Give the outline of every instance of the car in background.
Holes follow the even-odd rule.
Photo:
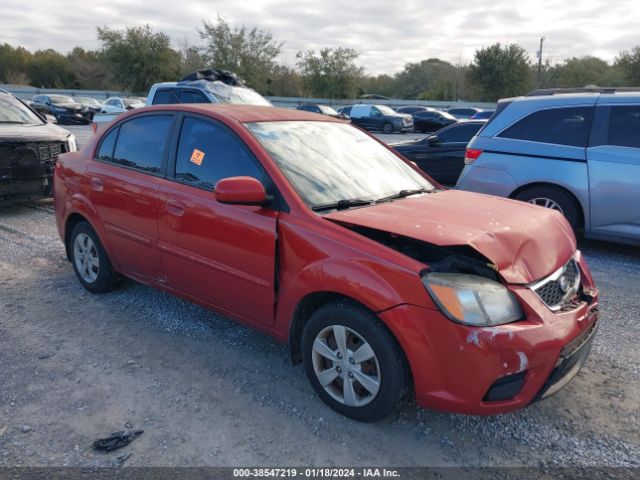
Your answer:
[[[296,108],[299,110],[325,115],[336,118],[347,119],[349,118],[346,114],[340,113],[331,107],[327,105],[315,104],[303,104],[305,105],[300,105]]]
[[[521,200],[562,212],[574,230],[583,230],[585,237],[640,245],[640,89],[588,88],[583,89],[556,89],[536,91],[527,96],[501,100],[493,117],[470,143],[466,152],[465,167],[457,183],[456,189],[479,192]]]
[[[464,162],[466,147],[470,140],[484,125],[486,121],[463,121],[443,128],[427,138],[405,142],[389,143],[391,147],[408,159],[412,161],[422,170],[441,184],[450,186],[455,184],[465,164]]]
[[[102,103],[96,99],[89,97],[75,97],[75,101],[79,103],[84,107],[85,107],[91,112],[96,113],[101,111]]]
[[[495,112],[495,110],[483,110],[473,115],[470,119],[475,120],[487,120],[491,118]]]
[[[336,110],[338,113],[347,117],[350,117],[352,106],[342,106],[344,107],[340,107]]]
[[[65,95],[51,94],[37,95],[32,98],[31,103],[32,108],[42,115],[51,115],[56,118],[56,121],[61,124],[76,124],[85,125],[91,122],[91,116],[88,109],[76,101],[71,97]]]
[[[111,97],[106,100],[102,105],[100,111],[102,113],[113,114],[117,114],[125,112],[125,111],[145,106],[144,102],[137,98],[131,98]]]
[[[350,106],[349,115],[352,123],[367,130],[377,131],[381,131],[386,134],[390,134],[396,132],[403,133],[413,131],[414,127],[413,117],[408,114],[397,113],[389,107],[383,105],[361,104]]]
[[[46,197],[52,195],[52,182],[54,165],[60,154],[77,150],[74,136],[62,128],[47,122],[37,113],[11,94],[0,92],[0,204]]]
[[[413,114],[414,126],[416,131],[424,133],[432,133],[444,127],[458,122],[459,120],[447,112],[433,109],[434,110],[427,110],[419,111]]]
[[[395,110],[397,113],[401,113],[410,114],[412,115],[418,112],[425,111],[433,111],[437,110],[431,107],[430,107],[414,105],[415,106],[405,106],[396,108]]]
[[[447,112],[452,115],[456,118],[461,119],[469,119],[475,115],[482,111],[482,109],[473,107],[453,107],[448,109],[447,108]]]
[[[116,289],[121,274],[184,298],[259,329],[288,344],[292,362],[301,364],[318,397],[339,413],[361,421],[373,421],[390,415],[403,397],[411,392],[420,406],[470,414],[497,414],[519,409],[558,391],[577,375],[588,356],[598,322],[598,291],[568,223],[559,213],[495,197],[439,188],[422,172],[377,139],[345,121],[293,109],[240,105],[183,104],[148,107],[125,113],[77,152],[64,154],[55,170],[54,204],[58,231],[80,285],[94,294]],[[272,378],[272,388],[289,388],[281,378]]]

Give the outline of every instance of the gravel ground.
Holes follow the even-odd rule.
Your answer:
[[[286,347],[261,334],[197,306],[131,281],[110,295],[91,295],[82,289],[66,259],[55,226],[51,203],[45,202],[0,209],[0,466],[126,466],[359,465],[430,466],[640,466],[640,371],[637,341],[640,331],[640,253],[637,249],[584,242],[580,245],[590,263],[602,293],[602,322],[590,357],[580,375],[559,394],[519,412],[491,417],[470,417],[419,409],[408,401],[389,420],[363,425],[334,413],[315,396],[300,367],[289,364]],[[130,427],[146,430],[132,445],[111,454],[99,454],[90,449],[93,439]]]

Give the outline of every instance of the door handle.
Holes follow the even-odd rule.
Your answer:
[[[102,180],[98,177],[92,177],[90,180],[90,185],[91,189],[92,189],[99,192],[103,190],[104,184]]]
[[[173,200],[167,200],[166,204],[166,208],[169,213],[176,216],[183,216],[185,213],[185,205],[180,202]]]

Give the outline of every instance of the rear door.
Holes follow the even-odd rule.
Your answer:
[[[166,166],[165,154],[174,116],[168,112],[138,116],[117,125],[103,138],[96,151],[96,158],[88,165],[86,173],[90,183],[89,197],[104,227],[113,262],[125,273],[145,281],[162,281],[162,271],[159,252],[157,248],[158,186]]]
[[[597,106],[592,137],[587,153],[589,173],[591,214],[591,233],[596,234],[610,235],[631,239],[640,239],[640,102],[633,104],[620,104],[620,98],[607,99],[603,97],[603,102]]]
[[[251,176],[262,181],[268,193],[273,193],[269,178],[258,161],[237,134],[223,124],[205,117],[185,115],[171,153],[169,177],[162,182],[159,191],[160,213],[158,228],[159,242],[167,285],[176,291],[216,306],[229,313],[264,324],[271,324],[274,318],[275,292],[275,266],[277,209],[269,207],[234,205],[223,204],[216,201],[213,192],[215,184],[221,179],[236,176]]]

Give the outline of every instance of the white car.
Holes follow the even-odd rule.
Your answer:
[[[144,102],[137,98],[127,98],[113,97],[106,100],[102,106],[101,111],[103,113],[121,113],[132,109],[139,108],[145,106]]]

